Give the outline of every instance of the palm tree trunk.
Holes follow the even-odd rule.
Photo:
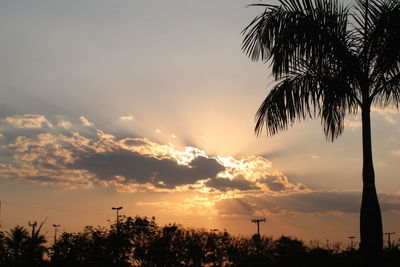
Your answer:
[[[372,155],[371,130],[370,113],[370,103],[367,103],[362,106],[362,134],[363,156],[363,170],[362,174],[363,180],[363,187],[360,217],[361,250],[363,255],[364,266],[380,266],[383,244],[383,239],[382,222],[380,208],[375,186],[375,176]]]

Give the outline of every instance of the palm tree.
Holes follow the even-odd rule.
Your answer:
[[[24,227],[20,226],[16,226],[9,231],[11,232],[7,232],[7,236],[5,238],[5,243],[6,247],[9,252],[10,262],[17,265],[22,265],[22,260],[24,253],[26,245],[26,243],[29,237],[27,230]]]
[[[25,257],[30,264],[30,266],[40,266],[43,261],[43,256],[47,253],[47,249],[45,245],[47,242],[45,234],[41,234],[41,230],[46,221],[46,220],[42,222],[41,222],[38,228],[37,229],[33,228],[31,234],[31,236],[26,240]]]
[[[361,112],[362,126],[363,170],[362,174],[363,186],[360,221],[361,248],[368,263],[373,263],[373,257],[380,257],[383,243],[381,214],[375,186],[375,178],[372,155],[370,113],[372,105],[388,106],[393,105],[397,107],[400,100],[400,2],[396,0],[357,0],[353,8],[344,6],[336,0],[279,0],[280,5],[254,4],[265,8],[264,12],[257,16],[244,30],[243,51],[254,61],[260,60],[271,63],[273,74],[277,83],[269,93],[257,111],[255,131],[259,136],[265,126],[268,135],[273,135],[291,126],[295,121],[310,118],[320,118],[326,138],[332,141],[343,132],[345,115]]]
[[[40,266],[43,261],[43,257],[47,249],[44,245],[46,242],[46,237],[40,233],[42,227],[44,223],[43,221],[39,228],[36,230],[33,229],[30,236],[28,232],[24,227],[20,226],[16,226],[10,230],[5,238],[5,243],[6,247],[9,252],[9,260],[12,266]]]

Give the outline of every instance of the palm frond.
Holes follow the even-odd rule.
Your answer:
[[[382,107],[386,107],[390,105],[395,105],[393,106],[398,107],[400,100],[400,63],[386,74],[381,76],[381,81],[378,85],[376,93],[373,97],[374,102],[378,104]]]
[[[330,64],[323,66],[323,72],[310,66],[306,66],[308,62],[304,61],[296,64],[300,67],[289,75],[285,76],[281,80],[271,91],[261,105],[256,114],[256,122],[255,131],[258,136],[265,127],[269,135],[274,135],[280,131],[285,130],[295,122],[310,118],[320,117],[327,139],[333,140],[343,132],[344,121],[344,117],[347,112],[357,113],[359,104],[354,96],[355,92],[350,85],[354,82],[352,76],[346,75],[346,70],[338,66],[332,69]]]
[[[378,1],[372,5],[372,9],[370,17],[373,24],[369,33],[367,42],[370,43],[369,56],[371,68],[371,82],[374,89],[372,97],[378,96],[380,101],[384,99],[390,99],[391,92],[387,90],[394,89],[396,79],[392,79],[397,76],[399,72],[400,58],[400,2],[392,0],[388,1]],[[399,99],[395,97],[393,100],[398,101]],[[392,101],[383,101],[388,104]]]
[[[281,1],[281,6],[267,6],[263,13],[256,17],[244,30],[245,37],[243,42],[242,49],[252,60],[261,60],[266,61],[271,60],[272,70],[276,78],[284,76],[290,72],[296,65],[299,59],[307,60],[317,65],[324,61],[329,62],[332,57],[339,57],[345,59],[350,53],[347,35],[350,33],[347,30],[348,23],[347,18],[347,14],[348,10],[336,1],[318,0],[297,0],[295,1]]]

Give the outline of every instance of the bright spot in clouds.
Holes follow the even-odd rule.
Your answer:
[[[131,115],[128,115],[124,116],[120,116],[119,119],[123,121],[127,121],[134,120],[134,117]]]

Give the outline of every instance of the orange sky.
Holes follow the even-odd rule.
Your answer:
[[[261,229],[262,233],[275,236],[283,234],[296,236],[307,241],[313,239],[347,241],[349,235],[357,236],[361,181],[361,156],[360,121],[357,116],[346,118],[345,134],[333,143],[326,141],[319,121],[301,122],[278,136],[257,138],[253,133],[255,112],[271,86],[268,64],[254,63],[241,53],[242,30],[261,9],[254,7],[244,8],[253,1],[122,1],[45,1],[24,3],[16,1],[3,1],[0,5],[0,32],[3,36],[0,48],[0,196],[2,203],[1,218],[3,230],[17,224],[27,226],[28,221],[47,219],[46,230],[50,232],[52,223],[61,224],[66,231],[80,231],[86,224],[107,225],[115,216],[111,206],[124,206],[120,214],[155,216],[160,224],[175,222],[188,226],[225,229],[235,234],[250,235],[257,227],[249,220],[253,218],[267,218]],[[399,171],[400,141],[399,114],[398,110],[374,108],[372,115],[375,169],[384,222],[384,231],[399,232],[400,190]]]

